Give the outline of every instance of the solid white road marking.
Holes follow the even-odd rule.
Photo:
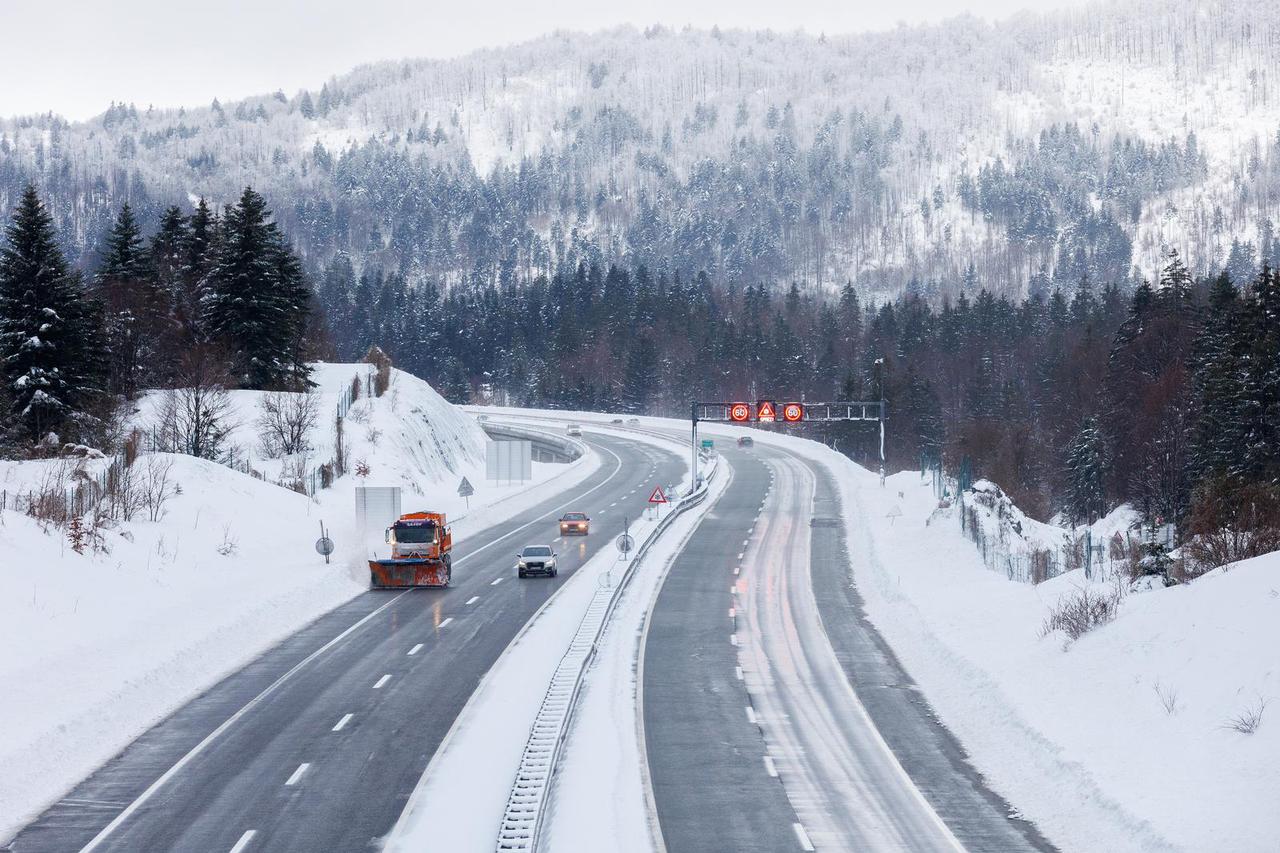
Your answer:
[[[229,853],[242,853],[257,834],[257,830],[247,830],[231,849]]]
[[[466,605],[470,605],[479,600],[479,595],[474,596],[467,600]]]
[[[289,778],[286,782],[286,786],[291,786],[295,785],[299,782],[310,766],[310,763],[302,763]]]
[[[336,725],[332,729],[332,731],[338,731],[342,730],[353,717],[353,713],[348,713],[342,717]]]
[[[807,851],[814,851],[815,849],[810,840],[805,830],[799,822],[793,824],[793,828],[800,844],[802,850]]]
[[[373,685],[373,689],[380,689],[393,677],[389,674],[385,674]]]
[[[503,581],[504,577],[499,577],[497,578],[490,583],[495,586]]]
[[[423,643],[418,643],[406,653],[410,656],[416,655],[423,647]]]
[[[452,617],[448,617],[439,623],[438,629],[445,627],[452,622]]]
[[[754,725],[757,723],[757,719],[754,710],[752,706],[746,706],[746,713],[749,723]]]
[[[772,758],[766,754],[763,758],[766,771],[770,777],[778,777],[778,772]]]

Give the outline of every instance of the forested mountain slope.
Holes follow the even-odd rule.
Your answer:
[[[1137,0],[1069,12],[1023,15],[993,25],[965,16],[938,25],[851,36],[624,28],[591,35],[564,33],[455,60],[388,62],[356,69],[313,90],[177,111],[118,104],[91,122],[71,124],[53,115],[0,120],[0,212],[8,213],[28,180],[47,198],[67,248],[88,265],[120,203],[130,201],[145,228],[153,227],[166,205],[206,197],[217,206],[234,200],[247,183],[265,195],[314,272],[340,252],[416,282],[528,278],[588,259],[646,265],[656,273],[705,271],[718,282],[840,285],[851,279],[866,299],[909,291],[952,293],[975,282],[1010,295],[1062,285],[1154,275],[1163,245],[1179,249],[1195,273],[1229,266],[1241,281],[1278,249],[1270,227],[1280,192],[1280,9],[1268,0],[1209,3],[1186,0]]]

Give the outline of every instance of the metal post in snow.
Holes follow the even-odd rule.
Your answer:
[[[698,419],[697,416],[697,403],[691,401],[691,457],[692,461],[691,468],[692,472],[691,485],[691,492],[697,489],[698,483],[698,451],[697,428]]]

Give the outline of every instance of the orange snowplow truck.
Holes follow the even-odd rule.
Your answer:
[[[423,586],[428,587],[444,587],[450,584],[452,539],[444,513],[416,512],[403,515],[387,529],[385,539],[391,546],[391,559],[369,560],[372,588]]]

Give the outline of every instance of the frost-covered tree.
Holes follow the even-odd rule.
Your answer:
[[[102,341],[98,308],[88,299],[78,273],[70,270],[56,242],[53,222],[33,186],[27,186],[17,206],[0,249],[0,367],[6,382],[10,408],[4,421],[24,438],[36,442],[51,432],[79,433],[85,422],[85,415],[101,389],[100,350]]]
[[[1085,418],[1069,447],[1067,454],[1067,506],[1073,519],[1090,524],[1105,514],[1107,510],[1105,485],[1109,468],[1106,439],[1100,424],[1095,417]]]

